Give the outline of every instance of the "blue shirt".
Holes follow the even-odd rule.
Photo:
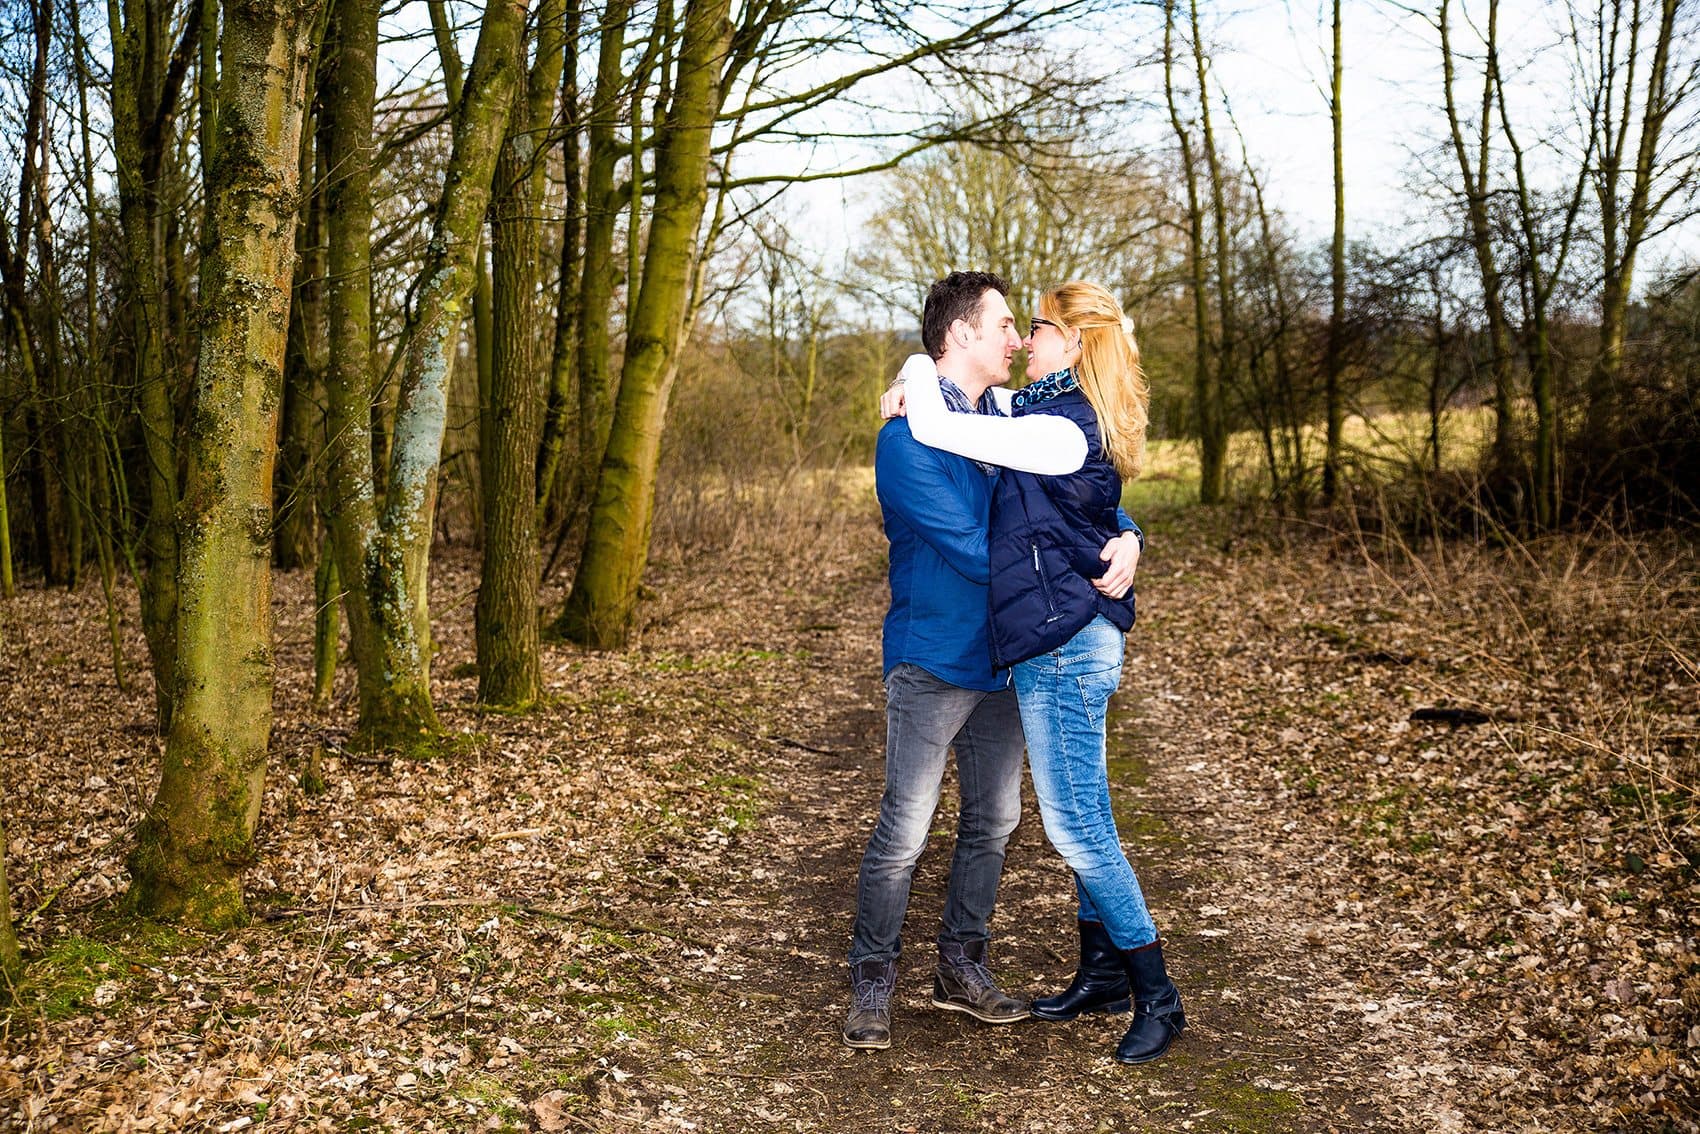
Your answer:
[[[891,602],[883,627],[883,673],[888,674],[896,665],[907,662],[961,688],[994,691],[1007,686],[1007,671],[993,669],[989,637],[987,526],[991,496],[998,474],[969,459],[923,445],[912,437],[907,421],[900,417],[887,422],[878,436],[876,451],[876,488],[890,550],[889,575]]]

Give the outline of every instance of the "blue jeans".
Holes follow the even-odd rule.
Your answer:
[[[1101,922],[1118,949],[1133,949],[1153,942],[1158,936],[1135,874],[1122,848],[1111,807],[1106,761],[1106,713],[1108,700],[1119,684],[1123,660],[1124,635],[1101,615],[1058,649],[1013,666],[1013,679],[1026,738],[1033,782],[1047,837],[1075,873],[1080,920]]]
[[[1012,689],[988,692],[957,687],[912,664],[897,664],[886,678],[887,716],[886,782],[878,818],[860,867],[850,963],[894,960],[899,954],[913,871],[925,847],[940,796],[948,749],[955,748],[961,796],[957,835],[938,941],[969,943],[986,940],[1008,839],[1019,821],[1022,750],[1021,722]]]

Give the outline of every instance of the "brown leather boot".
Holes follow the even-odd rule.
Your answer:
[[[946,942],[940,944],[940,959],[936,972],[932,1002],[935,1007],[964,1012],[985,1023],[1006,1024],[1027,1018],[1030,1013],[1026,1001],[1002,993],[986,966],[987,944],[984,940],[967,944]]]
[[[890,1025],[891,1021],[890,1002],[895,985],[897,961],[870,960],[853,965],[851,969],[852,994],[850,1007],[842,1031],[844,1044],[853,1048],[883,1050],[891,1045]]]

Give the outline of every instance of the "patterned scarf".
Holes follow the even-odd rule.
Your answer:
[[[1079,389],[1079,382],[1070,367],[1047,374],[1016,393],[1012,402],[1012,409],[1019,411],[1061,395]]]

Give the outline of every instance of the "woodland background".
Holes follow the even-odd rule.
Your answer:
[[[536,1],[501,4],[15,0],[0,10],[0,293],[0,638],[9,708],[0,868],[0,966],[15,1004],[5,1032],[21,1125],[43,1116],[54,1029],[131,996],[138,1029],[149,998],[110,977],[139,926],[174,927],[146,964],[242,944],[278,910],[337,909],[336,891],[297,904],[268,881],[338,791],[515,756],[501,793],[545,772],[517,757],[526,734],[563,766],[594,749],[606,774],[563,802],[650,783],[642,760],[563,705],[565,674],[592,670],[642,700],[659,694],[628,670],[668,640],[662,672],[771,662],[754,628],[790,633],[724,596],[819,565],[852,607],[879,585],[869,474],[878,392],[914,344],[925,283],[956,267],[988,267],[1009,277],[1018,314],[1044,284],[1078,276],[1107,282],[1134,316],[1152,385],[1153,466],[1125,500],[1238,582],[1217,599],[1261,611],[1294,595],[1247,578],[1303,555],[1352,617],[1269,615],[1251,628],[1311,635],[1357,666],[1446,664],[1411,721],[1494,729],[1520,768],[1481,804],[1566,840],[1573,802],[1606,824],[1591,875],[1635,925],[1651,970],[1587,970],[1607,994],[1587,1023],[1558,1021],[1552,1043],[1575,1058],[1597,1035],[1631,1033],[1622,1060],[1575,1071],[1616,1119],[1693,1129],[1695,957],[1697,650],[1693,527],[1700,474],[1700,258],[1693,238],[1700,143],[1697,5],[1682,2],[1291,5],[1288,19],[1316,34],[1315,95],[1334,155],[1332,232],[1320,239],[1273,203],[1285,169],[1242,131],[1219,69],[1237,16],[1198,3],[902,4]],[[1433,61],[1409,153],[1407,209],[1396,225],[1354,222],[1347,105],[1342,25],[1375,18]],[[1287,770],[1270,807],[1304,809],[1377,775],[1265,704],[1239,718],[1319,756]],[[786,816],[785,775],[768,765],[748,783],[690,765],[653,780],[701,794],[728,840],[757,813]],[[824,236],[812,190],[829,181],[864,195],[848,249]],[[469,821],[484,803],[431,790],[422,830]],[[1402,620],[1425,601],[1448,613],[1392,645],[1361,626]],[[1381,839],[1411,801],[1387,794],[1349,830]],[[1586,897],[1550,871],[1525,900],[1587,911]],[[721,696],[706,687],[658,716],[671,731]],[[1469,855],[1434,832],[1380,853]],[[575,1088],[562,1113],[613,1122],[591,1090]],[[1450,764],[1412,773],[1418,796],[1457,782]],[[1482,960],[1507,943],[1464,929],[1460,955]],[[773,744],[776,725],[741,718],[734,729]],[[136,778],[115,800],[111,760]]]

